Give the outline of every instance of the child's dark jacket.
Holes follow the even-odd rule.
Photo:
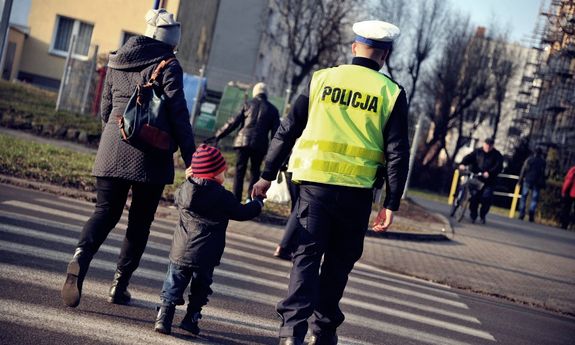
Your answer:
[[[213,180],[192,178],[183,183],[175,193],[175,201],[179,211],[180,220],[174,234],[170,254],[170,259],[174,264],[195,268],[209,268],[219,264],[225,245],[225,236],[229,219],[241,221],[255,218],[261,211],[261,204],[255,201],[242,205],[231,192],[226,190],[223,186]]]

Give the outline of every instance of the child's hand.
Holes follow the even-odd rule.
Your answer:
[[[262,198],[258,197],[257,197],[253,199],[252,198],[252,202],[257,202],[260,206],[262,209],[264,205],[264,200]]]
[[[191,166],[189,167],[185,170],[185,174],[186,178],[187,179],[193,176],[192,170]]]

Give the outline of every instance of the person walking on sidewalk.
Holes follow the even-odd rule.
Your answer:
[[[362,255],[364,238],[367,230],[373,197],[373,187],[382,187],[383,181],[380,177],[386,176],[386,197],[373,227],[374,231],[386,231],[392,223],[394,211],[398,210],[408,171],[409,150],[405,91],[395,82],[379,72],[400,29],[383,21],[366,21],[353,24],[353,31],[358,35],[351,47],[354,58],[350,64],[320,70],[314,73],[307,94],[299,95],[287,117],[282,122],[270,145],[261,179],[254,186],[252,195],[264,197],[280,166],[293,148],[289,164],[294,180],[300,184],[300,192],[295,211],[299,225],[288,289],[287,297],[278,303],[277,312],[282,318],[278,342],[283,345],[301,345],[308,330],[308,319],[313,313],[312,336],[308,345],[337,344],[337,329],[345,319],[339,306],[349,275],[355,263]]]
[[[280,119],[278,110],[273,104],[268,101],[266,87],[265,83],[259,82],[253,88],[253,98],[243,106],[242,110],[235,116],[231,118],[216,132],[214,137],[208,139],[207,141],[218,141],[225,137],[239,127],[240,128],[234,140],[233,146],[236,151],[236,168],[233,186],[233,192],[237,199],[241,202],[243,190],[245,173],[247,169],[248,161],[250,162],[250,181],[248,187],[248,198],[250,197],[253,185],[260,178],[260,173],[261,165],[269,144],[269,139],[273,136],[279,125]]]
[[[563,229],[567,229],[573,217],[572,215],[572,211],[575,205],[575,166],[572,166],[568,171],[564,179],[561,192],[562,202],[562,207],[560,217],[561,226]]]
[[[149,80],[153,72],[161,61],[174,58],[174,51],[180,40],[180,24],[173,19],[173,15],[164,10],[149,10],[146,16],[147,28],[144,36],[132,36],[119,50],[110,54],[101,105],[101,116],[104,126],[92,173],[96,178],[96,203],[94,212],[83,228],[73,257],[68,266],[66,280],[61,292],[64,303],[70,307],[76,307],[80,302],[83,283],[92,258],[122,215],[130,189],[132,196],[126,231],[109,295],[109,303],[128,304],[131,296],[127,289],[131,276],[138,266],[146,246],[152,222],[165,185],[173,183],[174,167],[172,152],[159,152],[143,151],[121,140],[118,127],[118,119],[123,113],[131,96],[137,85]],[[173,130],[171,136],[179,147],[182,158],[188,167],[195,148],[195,143],[183,90],[183,71],[178,61],[174,59],[164,68],[159,84],[167,103],[167,116]]]
[[[519,204],[519,219],[524,219],[525,215],[527,197],[531,191],[531,200],[528,213],[530,222],[534,221],[535,212],[539,197],[540,190],[544,188],[546,183],[546,178],[545,174],[546,166],[546,162],[543,156],[543,152],[541,148],[537,148],[534,154],[526,160],[522,167],[519,178],[519,183],[521,186],[521,196]]]
[[[210,287],[215,266],[219,265],[225,246],[225,237],[229,219],[240,221],[249,220],[260,214],[264,202],[260,198],[246,204],[241,204],[234,195],[223,187],[226,162],[217,148],[202,144],[194,154],[191,165],[186,172],[188,178],[175,194],[175,202],[179,212],[180,220],[174,234],[169,256],[170,261],[161,294],[162,303],[155,321],[155,332],[170,334],[176,306],[184,304],[183,293],[189,284],[189,300],[186,313],[179,327],[197,335],[200,331],[198,324],[202,308],[208,301],[208,296],[213,293]]]
[[[481,224],[485,224],[486,220],[486,216],[491,206],[496,179],[497,175],[502,171],[503,163],[503,158],[499,151],[494,148],[494,140],[491,138],[486,138],[482,146],[464,157],[459,167],[462,171],[467,165],[473,173],[480,173],[479,179],[484,182],[484,186],[479,192],[472,195],[469,206],[471,222],[475,223],[478,213],[479,203],[481,207],[479,214]]]

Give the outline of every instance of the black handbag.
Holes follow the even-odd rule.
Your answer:
[[[146,151],[174,151],[175,145],[170,134],[170,126],[167,118],[166,99],[162,89],[156,80],[161,74],[163,70],[174,58],[170,58],[159,63],[148,82],[144,84],[137,85],[135,90],[130,98],[123,114],[118,120],[119,131],[122,140],[137,148]]]

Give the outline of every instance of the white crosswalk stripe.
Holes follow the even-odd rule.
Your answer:
[[[472,338],[490,341],[495,341],[492,335],[478,328],[482,323],[470,314],[467,306],[459,300],[458,294],[438,284],[434,284],[388,272],[366,265],[358,264],[352,273],[341,306],[354,312],[346,311],[346,324],[429,344],[467,344]],[[10,208],[0,210],[0,217],[11,221],[0,223],[0,260],[4,253],[54,261],[64,264],[69,261],[72,252],[62,252],[50,247],[50,242],[74,248],[81,227],[76,224],[87,220],[92,210],[91,204],[67,198],[39,199],[37,205],[10,199],[1,203]],[[276,245],[269,241],[228,231],[226,248],[221,267],[216,267],[213,286],[214,298],[222,297],[261,303],[272,307],[285,295],[291,263],[270,259],[269,252]],[[147,250],[142,259],[142,265],[133,275],[156,282],[159,290],[163,281],[168,262],[169,245],[175,223],[163,220],[154,222]],[[206,321],[232,325],[269,336],[277,335],[278,321],[257,315],[249,315],[207,305],[205,311]],[[14,322],[32,327],[40,327],[40,320],[28,316],[39,306],[28,303],[0,299],[0,304],[8,311],[0,317],[0,321]],[[65,316],[58,316],[58,310],[47,310],[46,316],[54,327],[69,329],[72,335],[74,331],[106,333],[111,337],[118,331],[113,324],[100,317],[91,330],[66,327],[68,321]],[[123,235],[113,231],[100,249],[102,253],[113,254],[114,258],[107,260],[98,257],[93,260],[91,267],[111,271],[115,268],[115,257],[119,252]],[[49,289],[59,289],[64,276],[37,270],[33,274],[43,277],[34,283]],[[135,303],[153,309],[159,299],[158,295],[141,292],[134,286]],[[141,343],[153,343],[154,334],[144,334],[138,326],[126,331],[130,336],[125,337],[126,343],[133,343],[141,337]],[[0,261],[0,273],[6,279],[21,279],[18,270],[34,270],[29,268],[20,268]],[[452,336],[433,334],[427,326],[424,331],[408,327],[402,323],[420,324],[449,331]],[[88,284],[85,293],[101,299],[108,286],[93,284]],[[341,344],[366,344],[368,343],[343,336],[339,339]],[[21,243],[5,240],[3,234],[21,237],[28,240]],[[125,229],[127,219],[124,215],[117,227],[121,230]],[[59,221],[45,219],[44,215],[57,216]],[[168,344],[182,343],[180,338]],[[406,300],[395,296],[410,296]],[[26,215],[16,211],[28,211]],[[102,338],[103,342],[112,338]],[[240,283],[237,287],[233,282]]]

